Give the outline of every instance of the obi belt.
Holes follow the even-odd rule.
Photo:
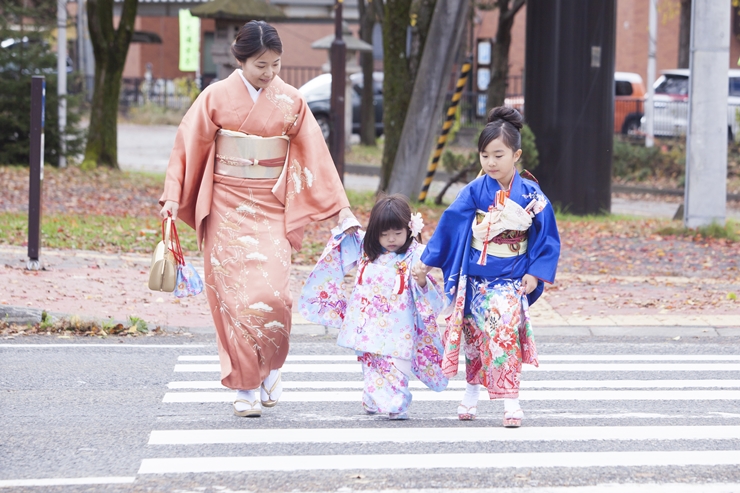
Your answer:
[[[215,144],[216,150],[214,171],[216,174],[240,178],[261,179],[275,179],[279,177],[287,160],[290,141],[287,136],[262,137],[229,130],[222,129],[217,132]]]

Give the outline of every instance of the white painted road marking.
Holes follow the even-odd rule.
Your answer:
[[[568,441],[615,440],[709,440],[740,439],[740,426],[584,426],[580,427],[545,427],[523,428],[514,431],[500,427],[450,428],[364,428],[264,429],[152,430],[148,445],[253,444],[288,443],[378,443],[382,442],[405,443],[477,442],[496,441],[516,442],[523,441]]]
[[[572,400],[589,401],[657,401],[664,400],[668,401],[683,400],[691,401],[710,400],[740,400],[740,391],[728,390],[695,390],[687,391],[655,390],[592,391],[578,390],[563,390],[549,391],[521,390],[519,399],[526,401],[568,401]],[[358,391],[323,391],[305,392],[286,392],[280,397],[280,402],[360,402],[363,394]],[[233,402],[234,398],[233,392],[166,392],[162,402],[167,403],[206,403]],[[413,395],[414,402],[425,401],[460,401],[465,392],[452,390],[440,392],[418,392]],[[488,395],[485,391],[480,393],[480,400],[488,400]]]
[[[725,450],[727,451],[605,452],[521,453],[491,453],[419,454],[331,455],[303,456],[196,457],[188,458],[159,458],[143,459],[138,474],[191,473],[267,471],[368,470],[428,469],[451,469],[532,468],[555,467],[573,468],[596,467],[636,467],[704,465],[710,466],[740,465],[740,450]]]
[[[530,365],[523,365],[522,372],[536,371],[543,372],[604,372],[627,371],[644,371],[648,372],[667,371],[681,371],[692,372],[705,371],[718,372],[733,371],[740,372],[740,364],[725,363],[669,364],[636,364],[625,363],[569,364],[550,364],[542,365],[538,368]],[[282,373],[361,373],[361,367],[360,363],[348,364],[296,364],[288,363],[281,368]],[[219,364],[176,364],[174,372],[221,372]],[[464,362],[460,367],[460,371],[464,371]]]
[[[520,383],[520,389],[543,389],[552,388],[569,389],[592,388],[616,388],[620,389],[635,388],[669,388],[673,389],[688,388],[740,388],[740,380],[561,380],[540,380],[526,381]],[[283,389],[347,389],[362,390],[363,382],[358,380],[354,381],[289,381],[283,380]],[[185,389],[217,389],[228,390],[218,381],[175,381],[168,383],[167,387],[172,390]],[[462,380],[450,380],[447,389],[466,389],[466,382]],[[416,390],[428,388],[421,382],[413,380],[409,382],[409,387]]]
[[[129,484],[135,482],[136,477],[84,477],[82,478],[52,478],[30,479],[0,480],[0,488],[34,487],[37,486],[56,486],[79,485],[112,484]]]
[[[740,361],[740,355],[659,355],[651,354],[641,355],[637,354],[619,355],[556,355],[548,354],[538,356],[539,361],[661,361]],[[357,355],[298,355],[288,354],[286,362],[303,361],[331,361],[340,362],[357,361]],[[217,355],[184,355],[178,357],[178,361],[218,362],[219,360]]]

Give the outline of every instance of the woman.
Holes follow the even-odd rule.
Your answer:
[[[339,214],[339,223],[354,217],[318,124],[298,91],[279,79],[282,45],[276,29],[262,21],[250,21],[239,30],[231,49],[241,68],[225,79],[209,86],[199,95],[180,124],[168,166],[163,195],[160,199],[162,217],[178,217],[196,230],[199,248],[204,251],[206,292],[215,324],[223,385],[237,391],[233,409],[237,416],[259,417],[263,407],[274,407],[282,391],[280,371],[288,353],[292,308],[289,280],[291,249],[300,250],[304,225]]]

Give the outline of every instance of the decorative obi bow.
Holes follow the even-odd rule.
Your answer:
[[[504,244],[512,245],[523,241],[535,215],[533,209],[537,201],[533,200],[524,208],[509,198],[503,193],[497,192],[495,203],[488,207],[488,212],[477,214],[472,226],[473,236],[483,244],[481,255],[478,261],[478,265],[486,265],[487,252],[489,243]]]

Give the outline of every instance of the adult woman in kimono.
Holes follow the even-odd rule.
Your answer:
[[[240,66],[228,78],[210,85],[197,98],[180,124],[168,165],[163,195],[160,199],[162,217],[178,217],[196,230],[199,248],[204,251],[206,291],[216,330],[222,385],[237,391],[233,409],[237,416],[258,417],[264,407],[274,407],[282,391],[280,371],[288,353],[292,310],[292,299],[289,287],[291,249],[300,250],[304,226],[339,214],[339,221],[353,217],[343,188],[317,122],[299,92],[279,78],[282,44],[276,30],[263,21],[250,21],[239,30],[231,50]]]

